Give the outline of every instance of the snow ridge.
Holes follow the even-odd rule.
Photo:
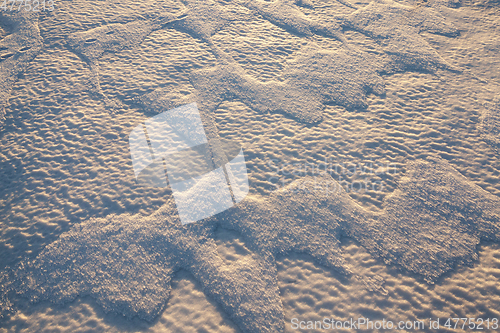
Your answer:
[[[322,102],[334,102],[349,108],[366,107],[366,93],[373,92],[379,94],[383,93],[383,85],[379,74],[397,71],[414,70],[434,72],[439,69],[461,72],[458,68],[446,62],[418,33],[425,31],[456,37],[458,31],[438,10],[428,7],[403,5],[391,0],[376,0],[346,16],[338,16],[326,26],[312,21],[300,11],[299,6],[312,6],[309,2],[282,0],[272,2],[256,1],[238,1],[234,2],[283,29],[307,37],[317,33],[343,42],[343,48],[337,51],[317,50],[290,61],[295,64],[282,74],[289,82],[262,82],[247,75],[240,66],[212,42],[211,37],[233,21],[251,19],[232,6],[222,6],[213,1],[188,0],[184,11],[175,15],[162,14],[155,18],[123,24],[111,24],[68,36],[68,45],[89,63],[92,71],[92,89],[102,96],[107,104],[113,108],[118,106],[102,94],[99,84],[98,59],[105,52],[116,52],[139,45],[152,31],[164,28],[172,28],[183,31],[208,44],[219,61],[219,65],[214,68],[201,70],[191,75],[193,86],[206,98],[210,95],[209,110],[218,106],[225,96],[238,98],[260,112],[283,112],[303,122],[312,123],[321,120]],[[390,58],[389,64],[383,64],[384,60],[351,47],[343,34],[342,29],[356,30],[375,40]],[[329,75],[321,71],[333,71],[330,77],[317,78],[317,74]],[[313,62],[318,58],[323,58],[321,68]],[[211,78],[224,87],[217,87],[207,78]],[[305,80],[297,74],[307,74]],[[237,87],[228,87],[234,81]],[[243,93],[250,87],[248,94]],[[314,74],[309,73],[310,67]]]
[[[360,280],[345,263],[339,243],[341,235],[352,237],[375,255],[406,270],[419,275],[431,283],[458,265],[471,264],[477,257],[476,245],[482,240],[500,241],[500,199],[469,182],[446,162],[437,158],[409,163],[407,174],[391,197],[387,199],[382,211],[374,213],[365,210],[349,197],[340,185],[328,175],[301,179],[265,198],[250,196],[234,207],[205,221],[181,226],[172,200],[150,216],[122,214],[91,220],[74,227],[49,246],[35,260],[20,264],[8,280],[12,282],[2,295],[3,311],[9,310],[9,300],[15,293],[34,302],[47,299],[56,302],[68,302],[78,296],[91,295],[107,310],[151,320],[160,313],[168,299],[172,274],[180,268],[188,269],[200,283],[208,296],[216,300],[244,332],[282,332],[284,327],[282,306],[279,296],[275,263],[276,256],[294,252],[309,253],[318,263]],[[251,260],[227,266],[218,255],[213,233],[216,227],[231,229],[239,233],[253,252]],[[374,284],[373,289],[384,290]]]
[[[450,36],[456,36],[459,32],[456,27],[448,23],[446,19],[435,9],[428,7],[416,7],[404,5],[390,0],[376,0],[364,7],[357,10],[346,17],[343,26],[358,31],[375,40],[392,59],[391,66],[396,70],[413,70],[434,72],[439,68],[461,72],[460,70],[447,62],[418,34],[423,31]]]
[[[335,21],[331,22],[331,26],[326,26],[311,20],[295,6],[295,1],[285,0],[279,0],[271,2],[249,0],[241,1],[241,4],[275,25],[296,34],[303,36],[311,36],[314,34],[318,34],[336,39],[347,45],[347,41],[342,33],[340,24]]]
[[[389,73],[401,70],[419,70],[433,72],[440,68],[458,72],[462,71],[444,60],[419,34],[421,30],[455,37],[459,31],[446,21],[445,17],[432,7],[408,6],[389,0],[376,0],[346,16],[338,16],[325,25],[312,21],[301,11],[299,6],[313,7],[311,1],[279,0],[273,2],[255,1],[236,1],[230,5],[222,5],[212,0],[190,0],[185,2],[185,10],[175,14],[165,13],[148,14],[144,19],[124,24],[120,23],[109,24],[86,31],[70,34],[67,38],[68,46],[91,66],[91,90],[102,98],[108,107],[113,110],[119,107],[120,103],[109,99],[100,88],[98,59],[106,52],[115,52],[140,45],[151,32],[165,28],[172,28],[183,31],[208,44],[219,59],[224,59],[217,68],[204,70],[206,76],[213,76],[221,82],[230,80],[227,73],[234,70],[239,86],[227,94],[243,99],[258,98],[253,107],[262,112],[280,111],[290,115],[300,121],[313,124],[321,119],[320,110],[325,99],[348,107],[366,107],[366,92],[382,93],[379,73]],[[239,9],[237,5],[259,15],[273,24],[291,32],[307,37],[318,34],[336,39],[344,44],[340,51],[318,51],[311,59],[324,52],[338,63],[322,69],[346,72],[347,67],[351,70],[345,77],[325,78],[326,86],[334,89],[329,98],[325,98],[325,87],[319,87],[321,82],[309,74],[308,80],[291,79],[298,72],[308,72],[306,68],[294,68],[295,74],[289,71],[283,75],[290,78],[290,82],[283,84],[277,82],[263,83],[249,76],[226,55],[221,57],[221,51],[214,46],[211,37],[232,22],[238,20],[251,20],[252,16]],[[0,118],[4,118],[5,108],[12,84],[42,47],[42,40],[38,30],[36,13],[21,12],[11,14],[3,13],[2,16],[13,22],[13,33],[0,42],[0,50],[9,52],[0,56],[7,57],[0,65]],[[391,59],[390,64],[380,65],[382,60],[353,48],[343,35],[343,29],[357,30],[378,42]],[[200,88],[200,74],[193,74],[195,87],[202,93],[214,88],[207,84]],[[245,86],[252,87],[248,97],[241,93]],[[301,66],[314,66],[306,57]],[[307,89],[311,84],[324,91]],[[346,1],[340,2],[347,6],[357,8]],[[350,92],[350,83],[354,83],[354,90]],[[310,111],[303,106],[310,104]],[[352,61],[358,67],[349,66]],[[337,83],[331,84],[332,79]]]

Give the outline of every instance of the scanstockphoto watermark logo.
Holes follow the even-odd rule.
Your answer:
[[[137,125],[129,135],[129,145],[135,177],[139,184],[156,187],[170,186],[182,224],[192,223],[214,215],[231,207],[242,200],[248,194],[249,188],[246,165],[243,150],[232,142],[222,140],[209,144],[196,103],[191,103],[162,113],[149,119],[143,124]],[[214,163],[213,155],[214,149],[225,156]]]
[[[390,330],[401,331],[425,331],[423,332],[435,331],[439,332],[444,331],[487,331],[487,332],[499,330],[499,318],[475,318],[471,317],[457,318],[447,317],[449,318],[427,318],[420,320],[388,320],[384,318],[376,320],[372,320],[368,318],[361,317],[357,318],[349,318],[346,320],[338,320],[334,318],[323,318],[323,320],[302,320],[298,318],[291,318],[291,330],[305,331],[309,332],[312,330],[319,331],[323,330],[328,331],[371,331],[369,332]]]
[[[398,173],[398,167],[395,163],[387,162],[379,162],[370,160],[359,163],[339,163],[331,158],[326,158],[321,162],[314,163],[306,162],[299,162],[295,163],[283,162],[277,159],[272,159],[268,160],[267,165],[272,171],[272,175],[268,177],[268,181],[272,184],[274,190],[283,189],[287,190],[287,185],[291,183],[295,178],[301,178],[310,176],[304,180],[300,181],[299,185],[291,188],[290,191],[299,192],[315,192],[333,193],[342,189],[349,193],[361,193],[369,191],[374,192],[383,192],[384,188],[384,183],[383,179],[389,178]],[[324,177],[327,175],[331,177]]]
[[[305,320],[301,320],[297,318],[293,318],[291,321],[291,326],[292,330],[308,331],[313,330],[340,330],[356,331],[358,330],[363,331],[370,330],[368,331],[381,330],[398,330],[396,331],[407,330],[414,331],[428,330],[436,328],[435,322],[430,319],[430,323],[428,325],[423,321],[419,320],[409,321],[411,320],[403,321],[393,321],[384,319],[380,320],[371,320],[368,318],[361,317],[359,318],[350,318],[347,320],[337,320],[333,318],[325,318],[321,321]]]

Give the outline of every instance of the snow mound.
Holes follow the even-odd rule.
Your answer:
[[[226,265],[218,255],[216,243],[213,239],[213,226],[200,224],[183,227],[173,209],[174,203],[170,202],[150,216],[122,214],[91,220],[74,227],[45,249],[34,261],[21,264],[16,272],[9,289],[3,291],[3,310],[8,310],[10,304],[5,296],[13,289],[20,295],[33,301],[48,300],[58,303],[68,302],[79,296],[91,295],[107,311],[113,311],[129,316],[136,316],[151,321],[162,311],[169,297],[171,287],[170,283],[173,273],[181,268],[189,270],[200,282],[207,295],[215,299],[243,330],[250,332],[279,332],[283,330],[283,317],[277,284],[276,268],[256,257],[248,262]]]
[[[468,265],[477,259],[476,247],[481,240],[500,241],[500,200],[495,196],[485,191],[478,186],[471,183],[442,159],[424,161],[410,163],[406,177],[402,179],[397,190],[386,200],[383,214],[375,218],[373,223],[369,227],[361,225],[351,228],[350,234],[372,252],[378,254],[388,263],[394,263],[422,276],[429,282],[433,282],[442,275],[460,265]]]
[[[346,17],[343,24],[344,27],[358,31],[375,40],[393,60],[391,65],[396,70],[420,70],[433,72],[440,68],[459,71],[447,62],[418,34],[424,31],[450,36],[456,36],[459,32],[454,26],[448,23],[444,16],[434,9],[429,7],[416,7],[400,4],[391,0],[377,0],[364,7],[357,10]]]
[[[222,227],[238,231],[256,252],[269,256],[294,252],[308,253],[321,264],[334,268],[347,275],[351,275],[351,271],[344,261],[337,241],[343,233],[357,240],[375,255],[379,256],[389,264],[396,264],[407,270],[419,275],[431,283],[458,265],[468,265],[477,259],[476,245],[482,240],[500,241],[500,200],[467,180],[443,160],[436,159],[410,163],[407,175],[401,182],[397,191],[386,200],[383,211],[375,214],[365,210],[353,201],[339,184],[328,175],[321,177],[307,177],[292,184],[288,187],[275,193],[267,200],[249,198],[239,205],[221,214],[218,222]]]
[[[328,37],[334,38],[342,42],[346,43],[346,40],[342,33],[340,24],[336,22],[331,22],[331,26],[323,25],[310,19],[295,6],[295,4],[301,5],[312,6],[311,2],[302,3],[302,1],[278,0],[279,1],[268,2],[257,0],[247,0],[241,2],[241,4],[275,25],[293,33],[303,36],[311,36],[314,34],[319,34]]]
[[[349,108],[367,108],[366,93],[371,92],[380,95],[384,94],[384,82],[377,72],[381,66],[366,54],[360,51],[352,50],[326,51],[311,46],[304,49],[298,57],[288,63],[283,75],[289,84],[309,91],[311,95],[319,95],[323,103],[335,103]]]
[[[5,120],[5,109],[14,83],[17,81],[18,75],[25,71],[29,63],[36,57],[43,47],[43,43],[38,26],[38,13],[22,11],[8,11],[4,12],[0,12],[0,19],[11,27],[11,34],[0,41],[0,124]]]
[[[265,198],[249,196],[238,205],[203,222],[182,226],[172,200],[150,216],[115,215],[91,220],[73,227],[32,261],[23,263],[3,279],[11,282],[5,285],[1,296],[3,311],[7,311],[11,305],[14,292],[35,302],[46,299],[56,302],[67,302],[78,296],[91,295],[107,310],[151,320],[160,313],[169,297],[172,274],[181,267],[190,271],[202,286],[205,293],[217,301],[244,332],[280,332],[284,329],[283,314],[277,283],[276,256],[297,252],[310,254],[317,262],[363,282],[374,289],[383,291],[380,280],[356,276],[346,264],[339,245],[340,236],[347,235],[355,239],[373,254],[416,274],[431,282],[460,264],[469,264],[477,257],[476,246],[481,239],[500,241],[500,200],[468,181],[443,160],[411,162],[408,173],[392,196],[387,199],[383,211],[375,213],[363,210],[330,175],[303,178]],[[237,231],[253,252],[251,259],[226,265],[218,254],[213,232],[217,226]]]

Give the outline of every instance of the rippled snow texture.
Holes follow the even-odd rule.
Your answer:
[[[23,72],[29,64],[41,50],[43,43],[38,26],[38,14],[36,13],[22,11],[6,12],[2,11],[0,14],[0,19],[6,24],[10,25],[11,31],[9,35],[0,41],[0,124],[5,120],[5,109],[13,85],[19,74]]]
[[[188,271],[207,297],[218,305],[241,330],[251,332],[280,332],[284,329],[282,298],[278,285],[277,256],[292,257],[294,252],[309,254],[317,263],[363,283],[368,289],[388,293],[377,276],[365,276],[345,260],[340,238],[350,236],[376,257],[433,282],[459,264],[471,264],[477,257],[476,245],[482,240],[499,241],[499,199],[483,189],[499,194],[497,157],[475,135],[477,101],[487,94],[481,89],[471,90],[461,74],[472,62],[474,69],[494,79],[498,77],[495,45],[480,40],[495,40],[495,33],[479,39],[460,35],[454,23],[463,19],[460,12],[449,12],[440,5],[457,5],[452,1],[430,1],[429,6],[378,0],[363,6],[343,1],[326,4],[315,1],[213,1],[189,0],[182,3],[94,3],[64,2],[54,16],[19,14],[1,14],[2,23],[7,22],[0,44],[0,110],[12,119],[9,130],[2,133],[2,217],[5,222],[2,229],[2,267],[15,264],[1,273],[0,303],[3,315],[15,309],[26,298],[34,302],[47,299],[60,304],[88,294],[105,310],[153,321],[169,303],[173,273],[181,269]],[[141,111],[156,113],[188,102],[198,102],[210,142],[232,136],[248,145],[250,177],[259,195],[250,196],[238,206],[200,224],[181,226],[168,190],[162,192],[141,188],[134,183],[125,139],[132,128],[145,119]],[[384,179],[384,194],[347,194],[331,176],[302,178],[276,192],[266,191],[266,157],[281,156],[303,161],[305,154],[320,160],[327,153],[342,161],[358,158],[387,158],[406,170],[395,191],[397,176]],[[243,261],[231,262],[217,250],[214,228],[235,230],[251,251]],[[483,113],[481,132],[486,142],[498,144],[498,103]],[[491,31],[499,27],[494,18],[477,20]],[[490,67],[479,67],[478,52],[490,61]],[[110,117],[101,102],[119,111]],[[486,7],[496,5],[496,0],[478,4]],[[437,79],[420,72],[440,73]],[[145,108],[136,112],[135,101]],[[454,164],[430,156],[439,155]],[[14,96],[12,86],[20,81]],[[19,257],[32,257],[19,263]]]
[[[480,130],[485,141],[495,147],[500,148],[500,97],[497,97],[489,107],[486,107],[482,115],[480,126]]]
[[[180,267],[189,270],[203,287],[206,294],[216,299],[239,327],[248,332],[279,332],[283,330],[283,312],[277,285],[276,256],[294,252],[310,254],[319,264],[331,267],[349,277],[353,273],[345,262],[340,246],[340,237],[345,234],[356,240],[373,254],[422,276],[430,283],[457,265],[470,263],[477,258],[476,246],[481,239],[498,241],[500,237],[500,200],[469,182],[441,159],[424,162],[415,162],[408,166],[408,172],[395,193],[386,200],[383,210],[375,214],[365,210],[350,198],[337,182],[328,175],[300,180],[266,198],[250,197],[206,223],[182,226],[171,203],[148,217],[126,214],[91,220],[74,227],[45,249],[35,260],[21,264],[5,293],[18,293],[34,302],[45,298],[55,302],[71,301],[78,296],[91,295],[107,310],[151,320],[158,316],[169,296],[171,277]],[[237,231],[253,251],[260,255],[248,262],[231,265],[225,264],[217,253],[212,231],[216,225]],[[369,279],[366,284],[378,289]]]

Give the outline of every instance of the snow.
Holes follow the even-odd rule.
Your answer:
[[[349,235],[388,264],[396,264],[404,269],[420,275],[431,283],[458,265],[468,264],[477,259],[476,247],[481,239],[498,241],[500,237],[500,199],[473,185],[444,161],[432,160],[410,163],[406,175],[395,193],[386,200],[383,211],[375,214],[361,207],[328,175],[314,178],[307,177],[273,193],[269,198],[248,197],[234,207],[202,223],[181,225],[172,201],[150,216],[122,214],[87,221],[74,227],[49,246],[33,261],[24,263],[16,270],[11,289],[34,302],[46,299],[56,302],[68,302],[79,296],[91,295],[107,310],[151,320],[158,316],[168,300],[173,272],[181,268],[190,271],[203,287],[204,292],[219,303],[240,328],[249,332],[259,332],[264,328],[270,332],[281,332],[283,314],[276,279],[276,256],[294,253],[310,254],[319,264],[333,268],[344,275],[361,280],[370,288],[384,292],[379,279],[367,279],[354,274],[344,259],[340,246],[340,236]],[[218,255],[212,233],[216,226],[237,231],[256,255],[252,262],[226,265]]]
[[[0,14],[0,19],[10,26],[11,30],[9,35],[0,41],[0,123],[5,122],[5,110],[12,88],[18,77],[26,68],[30,62],[34,59],[43,47],[43,41],[40,35],[38,24],[38,13],[27,12],[23,11],[19,12],[2,11]]]
[[[486,105],[481,118],[481,122],[479,128],[481,132],[483,138],[486,142],[495,147],[500,147],[500,97],[497,97],[491,105]]]
[[[311,36],[316,33],[333,38],[345,43],[347,42],[341,31],[341,25],[333,21],[328,25],[323,25],[307,18],[294,4],[295,1],[284,1],[280,0],[271,2],[247,0],[241,2],[242,5],[247,7],[256,13],[263,16],[265,19],[278,26],[293,33],[303,36]]]
[[[317,46],[311,45],[302,51],[293,62],[288,63],[284,71],[284,77],[290,86],[295,86],[308,91],[308,95],[317,96],[323,104],[334,103],[350,109],[367,107],[366,97],[367,93],[384,94],[384,83],[380,75],[380,65],[367,54],[363,52],[352,50],[330,51],[320,50]]]
[[[458,29],[448,22],[444,16],[432,8],[407,6],[390,0],[377,0],[357,10],[346,17],[343,26],[360,32],[372,38],[381,45],[384,51],[391,56],[393,61],[390,65],[396,67],[394,69],[428,71],[433,72],[440,68],[451,70],[457,70],[454,66],[445,61],[428,43],[419,33],[425,31],[455,37],[458,33]]]
[[[363,7],[342,1],[348,13],[328,16],[328,23],[315,21],[311,14],[328,10],[315,1],[215,1],[187,0],[179,11],[162,11],[129,21],[118,15],[71,31],[60,38],[90,67],[91,92],[97,93],[97,101],[72,87],[74,77],[57,87],[69,96],[47,97],[49,105],[40,109],[18,101],[46,88],[45,73],[34,75],[39,69],[70,75],[53,55],[73,61],[71,66],[80,70],[78,57],[64,49],[33,62],[43,47],[37,15],[1,13],[1,20],[10,23],[8,34],[0,43],[0,107],[24,105],[32,113],[10,132],[2,132],[2,166],[24,158],[30,163],[22,179],[11,193],[4,189],[1,199],[9,213],[3,213],[3,250],[28,257],[0,274],[0,308],[3,315],[22,316],[23,301],[67,304],[89,296],[106,311],[154,322],[170,304],[173,276],[182,269],[189,272],[201,289],[243,332],[282,332],[285,328],[284,298],[279,283],[280,257],[291,261],[296,253],[309,255],[320,268],[335,270],[341,277],[364,283],[367,289],[385,297],[391,290],[377,274],[363,274],[348,261],[341,239],[348,236],[374,257],[433,284],[460,265],[471,265],[478,259],[478,245],[483,241],[500,241],[500,201],[495,194],[495,152],[469,135],[462,146],[456,143],[468,127],[474,127],[474,101],[488,95],[487,91],[463,97],[465,106],[442,98],[444,88],[450,89],[450,100],[468,89],[468,83],[453,87],[469,60],[446,58],[436,51],[435,45],[459,45],[460,30],[444,14],[451,2],[434,1],[428,6],[412,6],[388,0],[376,0]],[[241,155],[229,167],[252,176],[250,183],[230,176],[237,205],[203,221],[182,225],[171,191],[150,192],[121,179],[135,176],[130,158],[120,141],[147,118],[174,107],[197,102],[214,165],[228,164],[220,139],[231,135],[248,144],[251,159],[245,168]],[[388,160],[406,161],[404,177],[387,180],[398,188],[374,199],[347,193],[331,176],[304,177],[269,195],[245,194],[267,175],[255,176],[265,163],[262,151],[272,157],[280,149],[298,160],[330,153],[338,159],[380,157],[380,146]],[[122,86],[134,81],[133,73],[141,73],[141,83],[154,80],[136,67],[155,67],[145,60],[128,73],[126,62],[157,51],[162,60],[173,55],[186,58],[185,48],[163,50],[161,42],[173,36],[201,46],[190,70],[181,70],[189,89],[157,80],[148,89],[140,87],[139,108],[109,99],[100,84],[118,77]],[[284,36],[287,60],[279,64],[283,69],[266,80],[250,74],[247,66],[220,40],[230,41],[229,34],[216,40],[215,35],[245,27],[257,17],[264,32]],[[242,260],[224,261],[215,239],[217,231],[230,229],[242,238],[250,253]],[[493,146],[498,146],[498,100],[484,110],[479,129],[484,140]],[[21,79],[23,93],[10,103],[12,87],[33,63],[33,87]],[[59,222],[53,216],[80,214],[98,216],[116,204],[118,214]],[[161,207],[151,214],[121,213],[150,204],[144,197],[152,196]],[[81,174],[70,159],[84,164],[87,157],[104,153],[98,165],[85,165]],[[108,169],[119,175],[96,185],[88,177],[100,177]],[[189,211],[202,191],[186,194],[184,211]],[[122,114],[102,116],[101,102],[120,110]],[[422,73],[445,70],[439,83]],[[365,206],[368,200],[383,202],[380,210]],[[46,131],[60,135],[43,146]],[[195,203],[208,205],[193,213],[205,212],[213,197]],[[71,191],[85,183],[91,194]],[[55,182],[55,173],[75,182]],[[39,223],[27,211],[43,212]],[[160,65],[154,74],[162,78],[167,71]],[[58,238],[37,252],[37,244]],[[28,245],[26,249],[19,249],[16,236]],[[207,179],[208,187],[221,181],[221,171],[217,182]],[[91,135],[98,124],[99,140]],[[447,148],[449,137],[458,147]],[[123,62],[117,55],[133,54]],[[37,150],[37,159],[24,152]],[[428,35],[441,39],[430,44]],[[102,76],[100,62],[107,63]],[[423,106],[410,102],[421,98]],[[367,38],[362,44],[357,32]],[[371,49],[371,41],[382,51]],[[252,56],[259,57],[257,41],[256,49]],[[117,191],[113,198],[107,190]]]

